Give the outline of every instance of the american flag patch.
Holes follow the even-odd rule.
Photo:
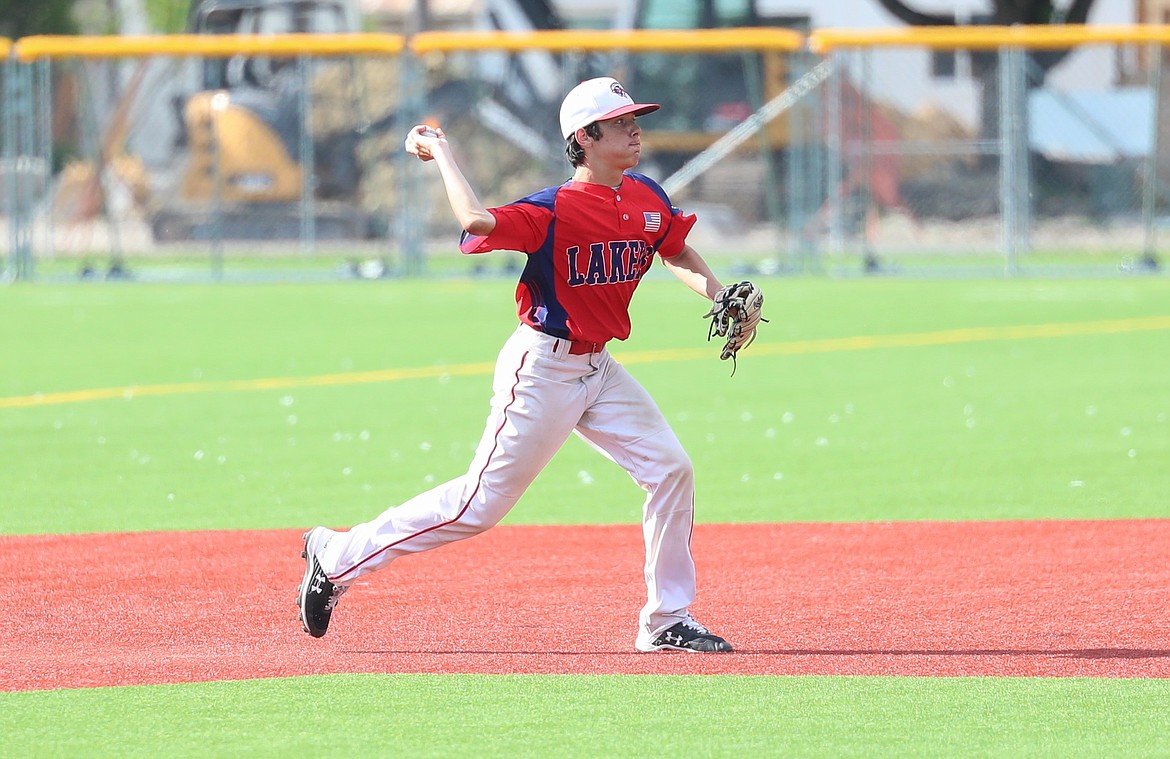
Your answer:
[[[660,230],[661,224],[661,214],[658,212],[644,212],[645,227],[643,228],[648,232],[656,232]]]

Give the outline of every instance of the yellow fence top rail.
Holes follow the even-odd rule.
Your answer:
[[[14,45],[17,58],[26,62],[40,58],[94,58],[157,55],[178,56],[227,57],[238,54],[265,54],[277,56],[322,56],[378,53],[395,54],[404,50],[405,40],[401,35],[375,34],[296,34],[274,35],[184,35],[147,36],[33,36],[20,39]]]
[[[180,35],[125,36],[31,36],[14,41],[0,38],[0,54],[26,62],[42,58],[105,58],[156,55],[177,56],[228,57],[238,54],[329,56],[363,54],[398,54],[408,48],[415,53],[488,50],[517,52],[535,49],[561,52],[570,50],[697,53],[748,50],[798,51],[806,46],[819,54],[842,48],[873,47],[925,47],[935,49],[994,49],[1001,48],[1056,49],[1088,44],[1170,44],[1170,25],[1041,25],[1037,26],[967,26],[905,27],[890,29],[820,29],[806,36],[794,30],[773,27],[690,30],[566,30],[519,32],[423,32],[410,38],[389,34]]]
[[[749,49],[791,51],[801,49],[805,43],[804,35],[793,30],[774,28],[736,28],[697,30],[642,30],[626,31],[604,30],[566,30],[519,32],[426,32],[413,36],[408,45],[416,53],[487,50],[521,51],[535,49],[554,51],[586,50],[593,51],[608,50],[670,52],[713,52]]]
[[[1019,47],[1031,49],[1056,49],[1088,44],[1115,44],[1170,43],[1170,27],[1159,25],[1096,26],[1088,25],[1023,25],[1019,26],[960,26],[916,27],[876,30],[825,29],[812,32],[809,36],[809,48],[820,53],[847,47],[924,47],[936,49],[995,49],[1003,47]]]

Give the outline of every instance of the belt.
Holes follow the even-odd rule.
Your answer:
[[[587,341],[569,340],[569,348],[568,353],[572,355],[583,355],[601,352],[605,346],[605,342],[600,343]],[[558,341],[557,347],[560,346]]]

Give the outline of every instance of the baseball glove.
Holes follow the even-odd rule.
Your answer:
[[[715,337],[727,338],[720,356],[722,360],[733,359],[733,371],[738,351],[745,348],[755,339],[757,326],[761,321],[768,322],[762,316],[762,309],[764,298],[762,291],[753,283],[745,280],[722,288],[716,293],[710,311],[703,317],[711,319],[708,341]]]

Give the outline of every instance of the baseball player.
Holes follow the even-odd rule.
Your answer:
[[[316,526],[304,536],[305,571],[299,591],[300,617],[306,631],[317,638],[325,635],[338,599],[358,579],[405,555],[430,550],[480,533],[501,521],[572,432],[625,469],[646,493],[643,515],[647,600],[641,610],[634,645],[640,651],[729,652],[733,646],[694,620],[689,609],[696,595],[695,570],[690,549],[694,504],[694,475],[691,461],[650,394],[609,354],[610,341],[627,339],[631,330],[628,307],[636,288],[657,255],[668,270],[697,293],[718,303],[726,292],[699,253],[685,242],[696,218],[678,211],[655,181],[631,171],[638,164],[641,150],[638,117],[657,111],[660,105],[636,103],[616,80],[607,77],[588,80],[569,91],[560,109],[560,125],[574,172],[572,179],[502,207],[485,209],[463,175],[442,130],[417,125],[407,134],[405,149],[422,160],[435,162],[453,212],[464,230],[459,247],[466,255],[506,249],[528,254],[516,291],[519,324],[497,356],[490,413],[468,472],[342,533]],[[746,339],[754,334],[754,321],[735,333]]]

